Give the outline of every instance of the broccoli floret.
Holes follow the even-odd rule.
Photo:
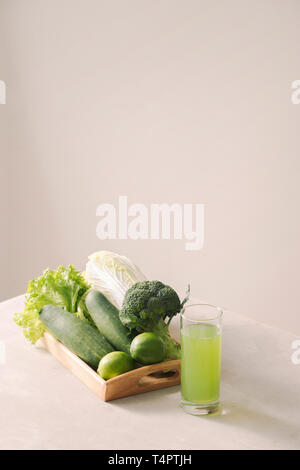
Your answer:
[[[174,289],[166,285],[159,281],[143,281],[135,284],[127,290],[120,314],[120,320],[127,328],[138,333],[146,331],[150,331],[161,337],[165,344],[168,359],[176,359],[180,357],[180,346],[170,337],[168,327],[171,320],[181,309],[182,305],[178,296]]]

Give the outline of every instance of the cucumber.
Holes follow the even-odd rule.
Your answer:
[[[88,311],[98,329],[117,350],[130,354],[131,334],[122,323],[119,318],[119,312],[117,308],[109,302],[107,298],[101,293],[95,290],[90,290],[86,296],[85,301]]]
[[[54,336],[73,352],[94,369],[97,370],[100,360],[108,353],[114,351],[114,349],[100,332],[95,328],[86,322],[77,317],[73,314],[53,305],[45,305],[40,312],[40,320]]]

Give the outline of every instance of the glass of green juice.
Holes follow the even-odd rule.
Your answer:
[[[184,410],[188,413],[195,415],[205,415],[217,413],[219,407],[221,360],[221,341],[222,319],[223,313],[222,309],[213,305],[201,303],[185,306],[181,312],[180,317],[181,343],[181,391],[182,399],[181,403]]]

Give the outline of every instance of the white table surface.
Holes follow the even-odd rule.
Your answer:
[[[46,351],[25,342],[21,329],[12,321],[14,311],[22,311],[24,298],[20,296],[0,304],[0,340],[6,344],[6,362],[0,366],[0,393],[1,401],[0,424],[0,449],[300,449],[300,365],[294,365],[291,360],[291,343],[296,337],[284,331],[267,326],[229,312],[224,314],[222,390],[223,411],[219,416],[195,417],[184,413],[180,407],[180,390],[179,386],[104,403],[99,399]],[[172,326],[173,331],[178,332],[178,319]]]

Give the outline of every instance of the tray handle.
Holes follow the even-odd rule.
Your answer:
[[[154,384],[158,384],[173,383],[173,382],[178,380],[179,376],[179,370],[177,369],[165,370],[165,372],[162,368],[162,370],[150,373],[141,377],[138,382],[138,386],[148,386]]]
[[[109,401],[113,399],[146,392],[179,384],[180,382],[180,360],[172,360],[135,369],[112,379],[106,381],[106,386],[105,401]]]

